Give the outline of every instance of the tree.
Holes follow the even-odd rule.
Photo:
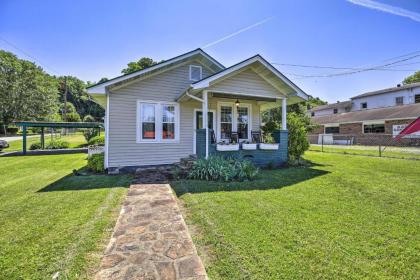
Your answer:
[[[29,61],[19,59],[12,53],[0,50],[0,121],[5,126],[14,121],[21,120],[44,120],[57,111],[58,101],[57,81],[51,76],[44,72],[42,68]]]
[[[136,71],[141,70],[154,65],[158,63],[157,62],[150,58],[146,57],[143,57],[138,60],[139,61],[131,62],[130,62],[126,65],[129,66],[121,71],[124,74],[129,74]]]
[[[101,119],[104,115],[104,109],[99,105],[93,101],[91,97],[87,94],[86,89],[87,84],[81,80],[75,77],[69,76],[65,77],[63,76],[58,78],[60,84],[59,88],[60,102],[64,103],[65,85],[64,81],[67,77],[67,99],[68,103],[74,105],[75,110],[82,118],[87,115],[91,115],[97,119]]]
[[[404,85],[409,84],[420,82],[420,71],[416,71],[415,73],[405,78],[403,82]]]

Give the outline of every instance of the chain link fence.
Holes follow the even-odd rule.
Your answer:
[[[395,135],[389,134],[367,134],[316,134],[308,135],[308,139],[311,145],[309,150],[314,151],[358,155],[362,155],[384,157],[409,159],[416,160],[420,160],[420,135],[410,136],[406,136],[400,140],[396,140]]]

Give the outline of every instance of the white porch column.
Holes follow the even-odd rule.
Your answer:
[[[208,93],[205,89],[203,92],[202,99],[203,99],[202,106],[202,119],[203,123],[202,125],[203,127],[206,131],[206,135],[205,139],[206,147],[205,157],[207,160],[209,152],[208,141],[209,137],[208,124]]]
[[[287,98],[283,98],[282,101],[282,130],[287,130]]]

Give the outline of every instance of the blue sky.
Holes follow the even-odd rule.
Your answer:
[[[19,57],[40,62],[46,71],[55,74],[70,74],[85,80],[96,81],[103,77],[111,78],[118,75],[128,62],[146,56],[160,61],[206,45],[243,28],[269,18],[266,22],[205,49],[211,55],[227,66],[231,65],[257,53],[262,54],[269,62],[342,67],[358,67],[382,64],[387,59],[420,50],[420,21],[416,20],[420,13],[420,0],[379,0],[375,2],[396,7],[387,12],[352,3],[346,0],[300,1],[161,1],[95,1],[34,1],[0,0],[0,48],[15,52]],[[412,71],[375,71],[337,77],[302,78],[291,74],[310,75],[320,75],[342,72],[347,70],[316,69],[285,66],[276,67],[308,93],[331,102],[347,99],[352,96],[368,91],[394,86]],[[404,63],[419,63],[392,68],[406,70],[420,69],[420,56]],[[397,7],[402,8],[409,16],[399,16]]]

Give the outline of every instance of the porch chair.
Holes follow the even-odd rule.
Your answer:
[[[262,142],[262,138],[261,131],[251,131],[251,138],[252,142],[259,143],[261,143]]]
[[[239,143],[239,137],[237,132],[231,132],[230,135],[230,142],[233,143]]]

